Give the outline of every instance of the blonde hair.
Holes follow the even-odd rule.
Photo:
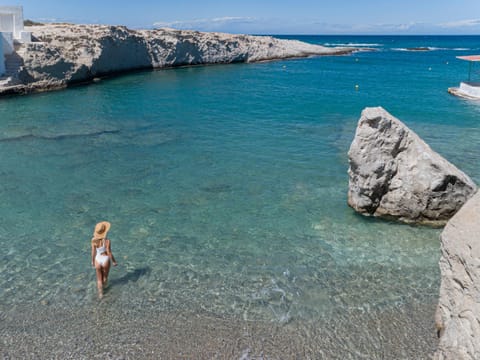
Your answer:
[[[91,242],[91,244],[97,247],[99,247],[102,241],[106,239],[104,236],[104,238],[92,237]]]

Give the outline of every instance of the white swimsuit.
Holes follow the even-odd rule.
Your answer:
[[[107,250],[104,242],[103,246],[97,248],[96,250],[97,254],[95,258],[96,261],[102,266],[104,266],[110,259],[108,255],[106,255]]]

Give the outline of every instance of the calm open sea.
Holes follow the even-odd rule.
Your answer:
[[[22,334],[27,338],[40,338],[41,324],[29,333],[27,319],[15,329],[15,319],[30,311],[32,324],[36,314],[52,312],[85,315],[99,305],[122,314],[122,319],[147,317],[155,313],[182,314],[283,327],[302,326],[320,327],[323,322],[348,322],[351,314],[364,314],[375,322],[383,313],[421,306],[433,314],[439,290],[439,230],[405,225],[361,217],[346,205],[348,152],[362,108],[381,105],[420,135],[432,148],[480,183],[480,102],[462,100],[448,94],[446,90],[468,76],[468,64],[454,58],[459,55],[480,53],[480,37],[299,36],[289,37],[320,44],[368,47],[376,50],[337,57],[317,57],[262,63],[198,67],[137,73],[63,91],[0,100],[0,317],[11,320],[3,335]],[[111,221],[110,238],[119,266],[111,271],[109,288],[101,304],[97,304],[94,270],[90,266],[90,240],[96,221]],[[385,344],[413,328],[373,336],[355,321],[348,326],[350,338],[365,338],[363,353],[351,352],[352,358],[390,353]],[[358,348],[354,340],[346,345],[340,335],[325,357]],[[64,336],[75,329],[75,322],[57,322],[58,332]],[[3,339],[3,355],[18,356],[20,349]],[[409,316],[427,328],[434,321],[414,311]],[[411,338],[421,344],[431,344],[431,334]],[[414,47],[429,47],[429,51],[408,51]]]

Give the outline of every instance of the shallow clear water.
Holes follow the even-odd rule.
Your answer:
[[[454,56],[478,51],[478,37],[447,38],[443,37],[299,37],[304,40],[319,43],[363,43],[378,50],[339,57],[320,57],[254,64],[199,67],[132,74],[83,87],[32,96],[0,99],[0,259],[0,309],[13,312],[16,306],[80,308],[96,301],[95,275],[90,266],[90,237],[97,220],[112,221],[110,236],[119,265],[112,270],[105,300],[114,307],[137,306],[172,311],[206,312],[216,315],[277,322],[312,321],[340,312],[387,310],[406,303],[435,304],[439,287],[439,230],[410,226],[361,217],[346,206],[348,152],[362,108],[381,105],[419,134],[431,147],[479,182],[480,103],[457,99],[446,92],[447,87],[457,85],[469,69]],[[400,50],[413,46],[431,46],[432,52],[414,52]]]

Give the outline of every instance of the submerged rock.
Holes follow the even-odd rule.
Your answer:
[[[103,76],[125,71],[193,65],[260,61],[317,55],[335,55],[349,53],[357,49],[348,47],[330,48],[292,40],[277,39],[269,36],[234,35],[219,33],[205,33],[194,31],[184,31],[169,29],[145,30],[133,30],[121,26],[60,24],[26,27],[32,34],[34,43],[17,45],[15,67],[9,75],[10,80],[0,86],[0,93],[17,93],[39,91],[61,88],[74,83],[90,81]]]
[[[412,48],[407,48],[408,51],[428,51],[432,50],[428,47],[410,47]]]
[[[468,360],[480,359],[480,192],[477,192],[459,211],[447,224],[441,235],[441,257],[440,262],[441,278],[440,297],[436,317],[436,326],[440,337],[439,346],[434,359],[439,360]]]
[[[399,120],[380,107],[364,109],[358,124],[355,137],[349,151],[349,181],[348,204],[362,214],[396,219],[404,222],[427,224],[439,226],[445,224],[476,191],[476,186],[470,178],[434,151],[412,131]]]

